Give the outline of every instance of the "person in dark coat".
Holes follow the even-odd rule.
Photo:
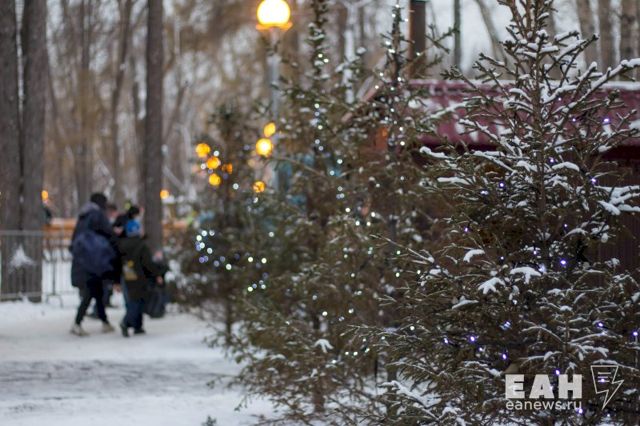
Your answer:
[[[80,325],[93,298],[96,302],[97,317],[103,322],[102,332],[110,332],[114,331],[107,318],[103,301],[103,282],[107,280],[115,280],[120,275],[117,270],[119,263],[119,257],[117,251],[117,242],[110,223],[105,213],[107,201],[107,197],[100,193],[94,193],[91,197],[89,202],[82,207],[72,236],[71,249],[73,256],[71,271],[72,285],[80,290],[81,300],[71,332],[79,336],[89,335]]]
[[[107,308],[112,308],[111,297],[113,294],[113,290],[119,286],[120,282],[120,275],[121,267],[119,263],[119,257],[118,255],[114,261],[114,271],[113,276],[107,278],[103,283],[103,305]],[[119,213],[117,207],[114,203],[107,203],[106,208],[106,215],[112,227],[113,232],[117,238],[123,233],[123,227],[119,229],[116,225],[116,221],[119,216]],[[94,304],[91,313],[87,316],[98,319],[97,304]]]
[[[129,328],[133,328],[136,335],[145,333],[143,326],[143,317],[145,300],[147,299],[150,285],[159,285],[163,283],[162,276],[166,271],[162,266],[153,261],[150,249],[141,235],[141,226],[137,220],[133,219],[128,221],[125,229],[126,237],[119,239],[118,246],[121,258],[124,287],[123,291],[127,294],[126,314],[120,324],[123,337],[129,337]]]

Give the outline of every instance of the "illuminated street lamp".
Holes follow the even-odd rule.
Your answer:
[[[48,202],[49,198],[49,192],[46,190],[42,190],[41,193],[41,198],[43,202]]]
[[[267,138],[262,138],[257,141],[255,148],[257,154],[263,157],[269,157],[271,154],[273,150],[273,144],[271,140]]]
[[[170,192],[166,189],[162,189],[160,192],[160,196],[161,200],[165,200],[170,197]]]
[[[257,10],[258,25],[258,29],[263,30],[268,30],[272,28],[277,28],[285,30],[291,27],[290,17],[291,13],[288,3],[284,0],[263,0],[260,4]]]

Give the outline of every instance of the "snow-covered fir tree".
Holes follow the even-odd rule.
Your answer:
[[[350,333],[353,327],[364,324],[385,328],[394,322],[394,313],[380,306],[381,296],[394,292],[411,260],[407,257],[392,264],[397,250],[388,240],[418,249],[429,233],[429,216],[416,191],[422,173],[414,159],[420,137],[433,129],[430,118],[422,113],[424,93],[411,90],[405,76],[407,43],[400,33],[402,17],[400,5],[393,8],[394,23],[392,32],[384,39],[387,52],[386,62],[376,73],[362,69],[360,58],[335,65],[327,53],[326,14],[330,1],[316,0],[309,5],[314,17],[309,27],[310,71],[297,83],[284,83],[285,99],[277,146],[272,159],[278,169],[284,165],[292,169],[288,181],[279,183],[287,193],[262,194],[259,202],[282,207],[270,220],[280,232],[277,239],[292,242],[297,250],[285,254],[275,246],[267,258],[286,259],[290,266],[276,271],[270,269],[264,287],[245,293],[242,321],[232,345],[235,354],[248,364],[239,379],[253,395],[266,396],[282,408],[281,418],[301,423],[321,420],[330,424],[350,424],[385,408],[376,401],[376,378],[388,376],[379,372],[383,362],[365,339]],[[366,78],[373,97],[351,96],[359,92]]]
[[[277,268],[277,262],[271,262],[267,266],[265,256],[273,250],[276,231],[269,222],[269,206],[259,202],[258,195],[267,188],[254,167],[259,158],[254,151],[254,144],[260,133],[261,122],[256,119],[257,111],[241,109],[236,103],[230,101],[223,104],[211,115],[208,135],[202,135],[195,142],[199,157],[197,161],[199,187],[198,202],[193,206],[195,217],[182,245],[186,248],[175,255],[181,262],[181,271],[188,277],[180,287],[180,297],[183,304],[203,306],[206,311],[225,323],[224,338],[230,339],[232,324],[242,317],[237,310],[237,296],[249,288],[253,290],[261,286],[268,275],[268,268]],[[287,250],[278,246],[283,253]]]
[[[583,40],[577,32],[564,32],[551,38],[545,28],[552,5],[550,0],[501,1],[512,13],[508,39],[503,42],[506,63],[482,55],[475,65],[476,74],[472,80],[454,71],[449,77],[466,81],[469,91],[463,108],[454,111],[454,117],[467,131],[487,140],[491,149],[476,149],[473,144],[445,143],[437,148],[421,148],[428,162],[422,194],[425,204],[432,200],[447,200],[446,212],[439,221],[444,233],[436,248],[411,252],[416,260],[418,279],[408,281],[388,303],[396,314],[393,328],[359,328],[358,334],[368,339],[396,373],[386,384],[382,401],[389,407],[377,421],[383,424],[598,424],[604,417],[625,424],[635,423],[639,415],[638,329],[640,325],[638,271],[626,271],[601,248],[621,233],[620,217],[637,212],[638,186],[619,186],[620,168],[606,159],[608,152],[638,134],[629,124],[634,112],[624,113],[615,90],[604,90],[608,83],[640,65],[640,60],[629,60],[612,69],[599,72],[595,63],[580,67],[580,57],[592,40]],[[525,389],[529,389],[534,374],[549,374],[553,393],[558,398],[558,381],[576,374],[583,374],[583,396],[576,410],[508,410],[505,392],[505,374],[525,374]],[[603,411],[603,395],[596,395],[591,379],[591,365],[616,365],[624,385]]]

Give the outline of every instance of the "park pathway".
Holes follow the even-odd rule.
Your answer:
[[[232,376],[239,371],[239,367],[225,358],[219,350],[209,348],[202,340],[212,332],[204,323],[189,314],[170,313],[163,319],[145,321],[148,334],[125,339],[118,333],[100,334],[100,322],[87,317],[84,326],[91,335],[85,338],[78,338],[67,333],[74,315],[74,299],[66,300],[65,307],[53,306],[57,303],[37,305],[25,302],[0,304],[0,423],[4,426],[32,426],[45,424],[49,426],[125,426],[134,424],[144,426],[200,426],[210,415],[219,426],[252,424],[256,415],[267,414],[270,408],[266,402],[257,401],[239,412],[234,410],[242,399],[241,389],[226,386]],[[112,323],[117,324],[123,314],[122,309],[110,309],[108,313]],[[214,386],[206,385],[213,380]]]

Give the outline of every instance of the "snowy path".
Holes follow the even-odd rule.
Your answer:
[[[68,332],[74,313],[74,298],[61,307],[23,303],[0,303],[0,424],[4,426],[59,425],[71,426],[156,425],[178,426],[201,425],[209,415],[221,426],[251,424],[255,414],[268,414],[270,406],[259,400],[240,412],[233,411],[242,398],[241,391],[223,386],[230,376],[238,372],[239,367],[224,358],[221,351],[210,349],[201,340],[210,333],[205,324],[186,314],[171,314],[160,320],[146,320],[147,335],[124,339],[118,334],[100,334],[100,322],[87,317],[83,324],[91,336],[79,339]],[[119,309],[110,309],[108,313],[112,323],[117,324],[124,312]],[[212,388],[206,385],[210,380],[216,380],[217,385]]]

